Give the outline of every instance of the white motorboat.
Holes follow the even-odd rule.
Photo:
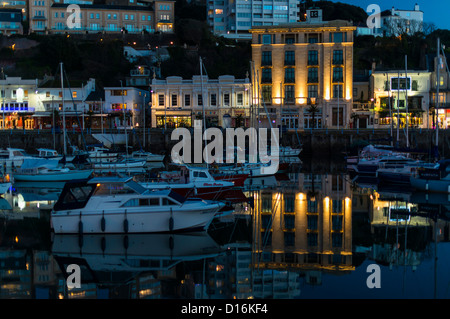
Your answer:
[[[66,184],[58,200],[54,206],[51,215],[51,225],[55,233],[76,233],[80,234],[89,233],[150,233],[184,231],[198,229],[206,230],[217,212],[226,205],[220,202],[201,200],[188,200],[171,190],[153,191],[147,189],[130,178],[106,177],[102,178],[94,178],[88,181],[75,182]]]
[[[37,156],[40,158],[51,159],[56,159],[61,160],[63,157],[63,155],[60,155],[56,150],[52,149],[43,148],[39,148],[38,150],[37,148],[38,154]]]
[[[99,162],[93,163],[91,164],[92,168],[96,169],[107,170],[105,169],[114,170],[123,170],[135,168],[142,168],[145,166],[146,162],[145,160],[140,160],[129,158],[124,158],[120,159],[116,159],[115,161],[105,162]]]
[[[196,167],[184,165],[179,170],[173,171],[166,171],[160,172],[159,179],[149,182],[141,182],[140,184],[146,188],[154,190],[170,189],[182,196],[187,198],[194,197],[210,200],[225,200],[231,202],[238,202],[249,201],[240,189],[234,189],[235,185],[233,181],[221,180],[215,179],[206,167]]]
[[[145,160],[148,162],[160,162],[164,160],[165,155],[155,154],[150,152],[146,152],[141,150],[142,151],[136,151],[132,152],[131,157],[132,158],[134,159]]]
[[[30,155],[25,152],[25,150],[18,148],[8,148],[5,150],[0,150],[0,165],[5,166],[7,167],[5,168],[15,168],[20,167],[25,159],[32,159],[36,157]]]
[[[90,163],[105,163],[114,162],[118,160],[119,153],[115,152],[103,147],[93,147],[93,149],[88,151],[88,155],[89,155],[88,159]]]
[[[57,159],[48,160],[44,159],[26,159],[20,168],[19,168],[14,172],[12,174],[14,181],[43,182],[58,182],[76,180],[85,179],[91,176],[93,172],[92,170],[85,170],[69,169],[69,168],[60,166]]]

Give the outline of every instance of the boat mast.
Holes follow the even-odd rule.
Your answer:
[[[203,135],[206,134],[206,121],[205,106],[204,108],[205,102],[204,92],[203,81],[203,64],[201,56],[199,59],[200,68],[201,88],[202,104],[203,124],[202,140],[203,142],[204,137]],[[209,168],[208,158],[206,158],[206,167]],[[208,152],[206,148],[206,141],[205,144],[205,152],[207,157]],[[208,100],[208,97],[205,99]]]
[[[397,139],[396,143],[397,149],[399,146],[399,136],[400,118],[399,110],[400,90],[400,73],[398,70],[397,85],[397,106]]]
[[[406,146],[408,150],[409,148],[409,138],[408,125],[409,127],[408,118],[408,86],[407,67],[407,55],[405,55],[405,95],[406,117]],[[412,85],[412,84],[413,83],[409,84]]]
[[[436,133],[435,138],[435,157],[437,157],[438,151],[438,132],[439,128],[438,123],[439,118],[438,114],[439,104],[439,96],[440,76],[440,38],[438,38],[437,41],[437,61],[436,65],[437,69],[436,84],[437,82],[436,97],[436,101],[435,114],[436,112],[435,129]]]
[[[389,73],[386,73],[387,79],[387,85],[389,85],[388,90],[388,97],[390,122],[390,132],[391,142],[391,146],[393,146],[393,120],[392,116],[391,99],[391,86],[389,82]]]
[[[63,154],[65,155],[67,154],[66,135],[66,122],[65,113],[64,94],[63,73],[63,64],[61,61],[60,65],[61,81],[61,96],[62,102],[63,120],[63,129],[64,145]]]

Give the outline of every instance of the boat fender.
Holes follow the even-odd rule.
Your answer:
[[[172,231],[173,231],[174,225],[174,220],[172,214],[173,216],[172,208],[170,208],[170,212],[169,225],[169,230]]]
[[[103,212],[101,222],[101,228],[102,232],[105,232],[106,226],[106,221],[104,215],[104,210]]]
[[[126,219],[124,219],[123,224],[124,232],[127,233],[128,233],[128,227],[129,229],[128,220]]]
[[[172,215],[169,220],[169,230],[172,231],[173,231],[174,225],[174,221]]]
[[[78,224],[78,231],[81,236],[83,233],[83,222],[80,220]]]
[[[123,229],[125,233],[128,233],[129,228],[129,224],[127,218],[127,213],[125,209],[125,218],[123,222]]]

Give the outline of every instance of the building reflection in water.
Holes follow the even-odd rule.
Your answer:
[[[254,207],[252,255],[251,267],[254,271],[253,284],[254,298],[289,298],[299,294],[299,279],[301,275],[307,284],[320,284],[322,271],[338,273],[355,270],[352,264],[352,216],[351,189],[350,184],[343,175],[292,174],[288,178],[278,182],[278,186],[273,188],[268,187],[249,192],[254,199]]]
[[[430,211],[448,212],[448,198],[433,198],[401,191],[384,190],[374,185],[353,185],[346,174],[305,174],[296,172],[252,180],[246,184],[246,195],[253,199],[253,205],[238,207],[235,213],[212,225],[209,232],[190,236],[151,235],[135,236],[84,236],[81,242],[78,236],[57,236],[46,246],[48,231],[48,207],[41,204],[52,204],[47,192],[34,196],[9,194],[5,197],[11,206],[7,213],[2,210],[7,219],[0,230],[0,298],[137,298],[278,298],[287,299],[301,296],[305,286],[324,286],[323,275],[352,275],[364,260],[390,267],[405,266],[415,270],[426,260],[433,256],[434,243],[449,240],[450,233],[447,219],[430,215]],[[83,281],[81,289],[67,289],[65,268],[68,262],[81,264]],[[364,284],[366,277],[360,279]]]

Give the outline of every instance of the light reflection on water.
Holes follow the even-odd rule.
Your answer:
[[[450,256],[449,252],[448,195],[427,195],[413,192],[404,187],[383,187],[369,180],[356,183],[345,173],[310,172],[298,167],[287,173],[246,181],[246,194],[254,200],[253,205],[241,204],[237,206],[234,214],[215,221],[207,232],[185,234],[109,235],[71,236],[65,235],[49,236],[49,212],[61,189],[58,185],[13,184],[13,192],[6,193],[0,202],[2,222],[0,226],[0,298],[212,298],[267,298],[282,299],[305,298],[449,298],[450,276],[446,270]],[[72,262],[82,267],[82,288],[69,290],[65,284],[66,266]],[[366,282],[368,277],[367,266],[376,263],[381,268],[381,288],[368,289]]]

